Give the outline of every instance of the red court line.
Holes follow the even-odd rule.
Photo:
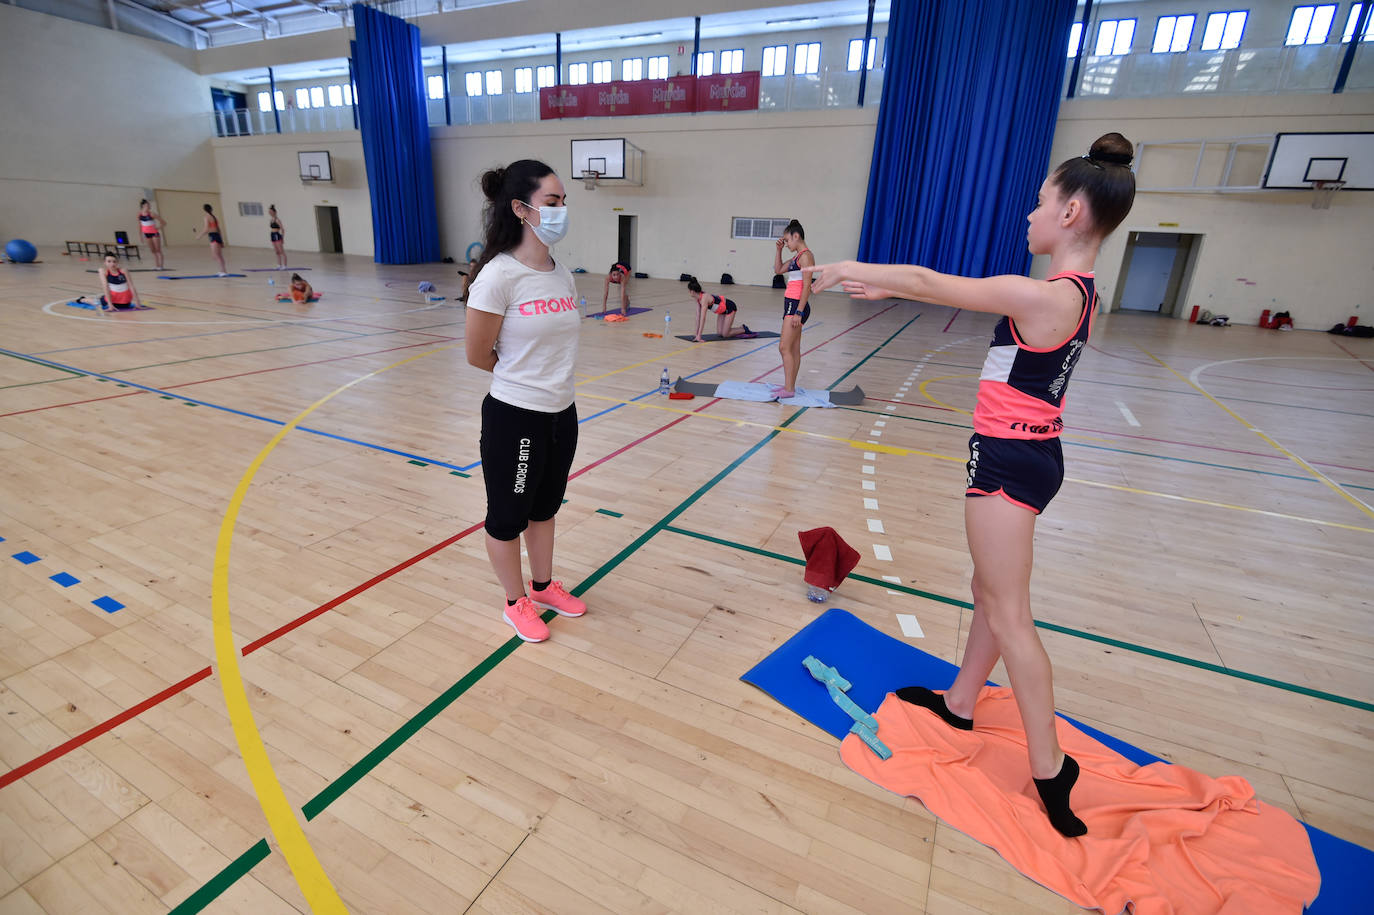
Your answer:
[[[212,669],[208,666],[130,708],[70,739],[0,777],[0,789],[29,774],[164,701],[211,675]],[[244,646],[240,655],[246,656],[405,569],[462,539],[484,526],[477,523],[378,574],[374,577]],[[571,474],[569,480],[579,476],[689,418],[681,416]],[[807,351],[811,352],[898,306],[894,305],[853,325]],[[699,412],[720,401],[717,397],[692,412]],[[751,380],[756,381],[782,366],[778,366]]]
[[[435,342],[426,342],[404,345],[380,350],[346,355],[308,362],[304,362],[245,372],[162,387],[157,390],[165,391],[219,381],[284,370],[385,353],[422,346],[435,345]],[[0,414],[0,418],[36,412],[62,407],[86,404],[151,393],[151,391],[138,390],[113,395],[57,404]],[[454,341],[462,338],[447,338]]]
[[[1332,340],[1331,342],[1348,355],[1355,359],[1367,368],[1374,372],[1374,366],[1359,356],[1352,352],[1339,342]]]
[[[956,309],[954,313],[950,318],[948,323],[945,326],[942,331],[942,333],[948,332],[949,328],[950,328],[960,313],[962,309]]]
[[[0,789],[70,752],[96,737],[133,718],[211,675],[211,668],[207,666],[149,698],[57,746],[0,776]]]

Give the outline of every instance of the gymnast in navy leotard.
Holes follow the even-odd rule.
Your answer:
[[[694,342],[704,342],[702,335],[707,311],[717,314],[717,333],[721,340],[739,336],[751,337],[755,334],[744,324],[737,328],[733,326],[738,309],[735,302],[719,295],[705,293],[697,278],[693,277],[688,282],[688,291],[697,306],[697,318]]]
[[[787,277],[781,334],[779,346],[783,364],[784,380],[781,386],[774,385],[774,391],[781,399],[795,396],[796,379],[799,373],[801,355],[800,346],[802,327],[810,315],[811,277],[802,273],[802,267],[814,266],[815,260],[811,251],[806,245],[802,225],[795,219],[788,224],[781,238],[776,239],[774,274],[786,273]],[[792,251],[793,255],[784,268],[782,257],[784,246]]]
[[[268,207],[269,220],[270,241],[277,257],[277,267],[284,270],[288,268],[287,257],[284,247],[284,226],[277,213],[275,204]]]

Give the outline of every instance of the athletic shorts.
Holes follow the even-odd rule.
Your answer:
[[[731,300],[726,299],[723,303],[717,303],[711,306],[709,310],[719,315],[732,314],[737,312],[737,304]]]
[[[530,523],[551,520],[561,507],[579,436],[575,404],[558,413],[546,413],[513,406],[487,395],[482,404],[482,424],[480,448],[488,505],[485,523],[487,532],[495,539],[505,541],[517,539]]]
[[[803,309],[799,310],[800,300],[792,298],[784,298],[784,305],[783,318],[795,314],[799,316],[803,325],[806,323],[809,318],[811,311],[809,302]]]
[[[124,293],[113,293],[107,301],[107,296],[101,295],[98,302],[103,306],[108,305],[117,309],[131,309],[133,306],[132,293],[126,292]]]
[[[153,232],[146,232],[142,233],[144,240],[153,239],[159,237],[159,233],[155,231]]]
[[[996,438],[975,433],[969,439],[970,457],[967,463],[966,497],[997,495],[1038,515],[1044,510],[1059,490],[1065,475],[1060,439],[1030,440]]]
[[[274,243],[282,241],[282,235],[277,232],[272,232],[270,235],[270,241]]]
[[[217,232],[208,232],[208,240],[213,243],[223,244],[221,233]]]

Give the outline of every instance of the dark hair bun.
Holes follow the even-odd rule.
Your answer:
[[[508,172],[505,168],[497,168],[486,171],[481,178],[481,187],[484,194],[488,199],[494,202],[498,200]]]
[[[1091,146],[1087,157],[1093,161],[1105,164],[1111,164],[1129,167],[1133,160],[1133,146],[1124,136],[1116,132],[1111,132],[1099,137]]]

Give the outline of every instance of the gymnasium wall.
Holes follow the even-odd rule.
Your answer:
[[[1312,210],[1310,192],[1267,191],[1244,193],[1138,193],[1132,212],[1101,249],[1097,269],[1103,302],[1111,303],[1130,230],[1203,235],[1201,247],[1182,315],[1186,318],[1193,305],[1229,316],[1234,323],[1254,325],[1263,309],[1290,310],[1299,329],[1325,329],[1357,313],[1364,324],[1374,324],[1374,266],[1369,258],[1374,229],[1374,192],[1338,192],[1329,210]],[[1362,131],[1374,125],[1374,92],[1177,99],[1069,100],[1061,104],[1051,159],[1054,164],[1085,152],[1095,138],[1114,129],[1135,142],[1193,138],[1222,138],[1292,131]],[[1043,275],[1046,258],[1036,258],[1033,273]]]
[[[374,252],[371,207],[360,135],[354,131],[326,133],[269,135],[248,138],[214,139],[213,155],[219,174],[225,225],[231,242],[238,248],[270,248],[267,206],[275,204],[287,230],[286,244],[287,250],[314,252],[320,251],[315,206],[338,206],[344,253],[372,257]],[[299,180],[298,151],[329,151],[334,182],[305,186]],[[240,216],[240,202],[262,203],[263,216]]]
[[[66,239],[112,239],[116,228],[136,234],[138,201],[148,189],[159,188],[213,192],[219,187],[209,140],[209,81],[195,72],[194,51],[7,5],[0,7],[0,125],[0,238],[24,237],[39,245],[60,245]]]

